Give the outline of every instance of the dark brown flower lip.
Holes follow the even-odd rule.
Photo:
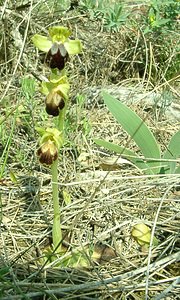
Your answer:
[[[52,165],[52,164],[57,158],[58,157],[54,157],[52,158],[51,156],[44,154],[43,156],[42,154],[39,158],[39,162],[44,165],[48,165],[48,166]]]
[[[58,106],[46,104],[46,110],[47,114],[55,117],[59,115],[59,110]]]
[[[48,65],[51,69],[58,68],[60,70],[64,69],[66,63],[69,57],[69,55],[63,44],[59,44],[55,42],[50,49],[47,54],[45,60]]]
[[[65,101],[62,96],[58,93],[53,93],[48,95],[45,102],[46,106],[46,112],[50,115],[54,116],[58,116],[59,115],[59,111],[63,109],[65,106]]]
[[[39,157],[40,164],[41,163],[45,165],[52,165],[52,164],[58,157],[58,152],[57,148],[54,143],[50,140],[48,140],[48,141],[41,145],[39,149],[37,150],[37,154]]]

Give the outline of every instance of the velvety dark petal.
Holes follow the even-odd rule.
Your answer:
[[[59,108],[57,106],[49,104],[46,104],[46,110],[47,114],[51,115],[55,117],[59,115]]]
[[[62,97],[59,103],[58,107],[61,111],[65,106],[65,103],[63,98]]]
[[[64,100],[58,93],[51,93],[53,94],[49,94],[46,99],[46,112],[50,115],[54,116],[58,116],[59,114],[59,110],[63,109],[65,105],[65,101]]]
[[[58,155],[57,149],[55,145],[54,146],[53,142],[49,141],[45,143],[37,150],[37,156],[38,154],[40,163],[47,165],[50,165],[57,159]]]
[[[69,57],[69,55],[63,44],[54,43],[51,48],[48,52],[46,58],[46,62],[49,66],[49,67],[53,69],[54,68],[59,68],[57,69],[62,70],[64,68],[65,64],[67,61]]]
[[[45,153],[39,157],[39,160],[41,164],[48,165],[52,165],[53,161],[54,161],[53,158],[46,153]]]

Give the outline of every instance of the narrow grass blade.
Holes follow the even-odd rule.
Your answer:
[[[130,161],[138,168],[142,170],[146,170],[148,167],[148,166],[144,161],[144,160],[140,158],[132,151],[128,149],[118,145],[99,139],[94,139],[94,142],[98,145],[103,147],[108,150],[115,152],[119,154],[123,157],[124,157]]]

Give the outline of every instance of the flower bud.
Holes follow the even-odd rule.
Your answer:
[[[63,98],[60,94],[56,92],[57,93],[50,92],[52,93],[49,93],[46,99],[46,112],[50,115],[54,116],[58,116],[59,114],[59,110],[63,109],[65,105],[65,102]]]
[[[56,146],[54,142],[50,140],[47,141],[41,145],[37,152],[37,154],[39,157],[39,159],[40,163],[50,166],[56,160],[58,156],[58,151]]]
[[[58,68],[60,70],[64,69],[65,64],[67,61],[69,57],[69,55],[64,45],[65,44],[54,42],[51,47],[46,56],[46,58],[45,60],[48,65],[51,69]]]
[[[133,227],[132,232],[133,233],[131,233],[135,240],[142,246],[146,244],[150,244],[151,235],[150,228],[144,224],[142,223],[138,223],[140,224],[137,224]]]

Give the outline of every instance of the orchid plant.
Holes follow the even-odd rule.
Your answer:
[[[69,86],[68,78],[65,72],[65,66],[70,56],[80,53],[82,49],[81,41],[77,40],[70,40],[71,31],[68,28],[59,26],[49,27],[49,35],[48,37],[36,34],[32,37],[32,41],[39,50],[46,53],[45,61],[51,70],[49,78],[41,83],[41,91],[45,96],[45,107],[47,114],[59,120],[56,123],[58,128],[36,128],[41,137],[39,141],[39,148],[37,152],[40,163],[51,168],[52,180],[52,193],[54,213],[52,234],[53,240],[53,246],[57,253],[61,252],[62,235],[60,217],[60,210],[58,192],[58,158],[59,152],[63,145],[64,141],[64,125],[65,113],[68,105],[70,85]]]

